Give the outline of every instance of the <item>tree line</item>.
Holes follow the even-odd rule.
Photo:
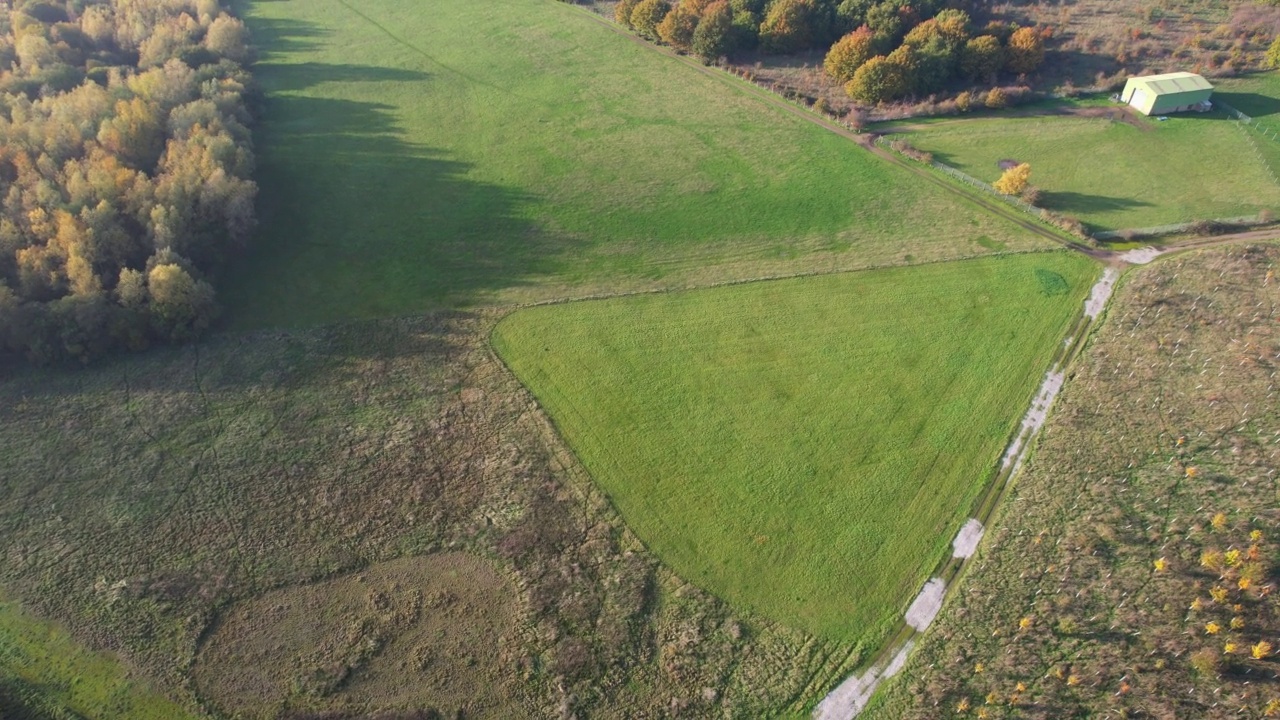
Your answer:
[[[246,99],[250,76],[243,66],[251,52],[244,23],[226,13],[218,0],[16,0],[0,26],[0,354],[20,355],[38,363],[91,359],[118,349],[138,350],[154,342],[190,339],[209,326],[218,310],[210,277],[246,244],[254,224],[253,156]]]
[[[811,49],[829,49],[824,65],[828,74],[843,85],[850,96],[863,102],[876,103],[935,92],[958,77],[973,82],[993,83],[999,73],[1026,74],[1038,68],[1044,57],[1045,32],[1003,23],[992,23],[975,33],[968,13],[944,6],[945,0],[680,0],[674,5],[668,0],[621,0],[615,7],[615,20],[645,37],[712,62],[740,51],[756,50],[768,54],[788,54]]]

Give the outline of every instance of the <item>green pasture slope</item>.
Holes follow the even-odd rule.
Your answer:
[[[1001,176],[1000,161],[1015,160],[1032,164],[1032,183],[1045,191],[1041,206],[1079,219],[1100,230],[1146,227],[1197,220],[1246,216],[1280,208],[1280,186],[1274,182],[1254,150],[1253,141],[1222,112],[1176,114],[1166,122],[1144,121],[1142,129],[1105,119],[1072,117],[995,117],[932,122],[905,136],[915,147],[935,153],[936,158],[990,183]]]
[[[859,267],[972,255],[1004,243],[1011,250],[1047,247],[1043,241],[893,167],[851,143],[761,99],[747,84],[722,73],[703,74],[613,31],[583,10],[552,0],[238,0],[262,55],[253,71],[266,96],[257,142],[261,226],[249,256],[229,273],[223,293],[237,327],[319,323],[342,318],[416,313],[431,308],[556,297],[811,270]]]
[[[882,637],[946,549],[994,465],[1099,269],[1087,259],[1067,253],[1035,253],[527,308],[508,316],[494,329],[494,346],[552,416],[560,431],[639,536],[678,573],[737,605],[829,639],[871,645]]]

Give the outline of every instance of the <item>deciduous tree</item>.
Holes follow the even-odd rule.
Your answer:
[[[1007,195],[1016,196],[1023,192],[1028,185],[1031,173],[1031,166],[1027,163],[1022,163],[1004,171],[1002,175],[994,184],[995,189],[1001,193]]]
[[[631,25],[639,34],[653,40],[660,39],[657,32],[657,27],[671,10],[670,4],[665,0],[641,0],[635,7],[630,15]]]
[[[998,73],[1004,64],[1004,50],[997,38],[991,35],[984,35],[968,40],[960,51],[959,64],[961,75],[969,81],[994,82]]]
[[[846,93],[851,97],[861,102],[872,104],[890,101],[902,97],[906,92],[906,82],[902,67],[883,56],[876,56],[864,63],[855,73],[854,77],[845,87]]]
[[[1006,68],[1011,72],[1021,74],[1034,72],[1044,60],[1045,54],[1044,42],[1039,33],[1033,28],[1026,27],[1018,29],[1010,36],[1006,56]]]
[[[693,35],[692,50],[695,54],[707,61],[712,61],[729,55],[736,49],[735,45],[738,37],[733,18],[733,10],[728,2],[722,0],[707,7]]]
[[[833,45],[824,59],[824,69],[829,76],[839,82],[846,83],[852,79],[858,68],[877,54],[874,36],[869,28],[863,24],[859,29],[847,34]]]

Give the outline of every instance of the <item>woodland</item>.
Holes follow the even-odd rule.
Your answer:
[[[39,364],[92,360],[116,349],[139,350],[153,343],[188,340],[206,329],[219,312],[212,279],[245,246],[255,222],[251,114],[246,99],[251,80],[244,66],[251,58],[246,28],[215,0],[20,0],[0,17],[0,351]]]

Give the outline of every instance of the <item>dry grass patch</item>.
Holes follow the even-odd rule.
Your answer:
[[[221,708],[240,717],[273,717],[284,711],[312,710],[359,712],[392,709],[432,710],[449,715],[509,717],[519,714],[521,705],[513,700],[514,638],[517,592],[491,563],[470,554],[451,552],[379,563],[353,574],[307,586],[279,589],[236,605],[217,625],[195,664],[194,676],[203,693]]]

